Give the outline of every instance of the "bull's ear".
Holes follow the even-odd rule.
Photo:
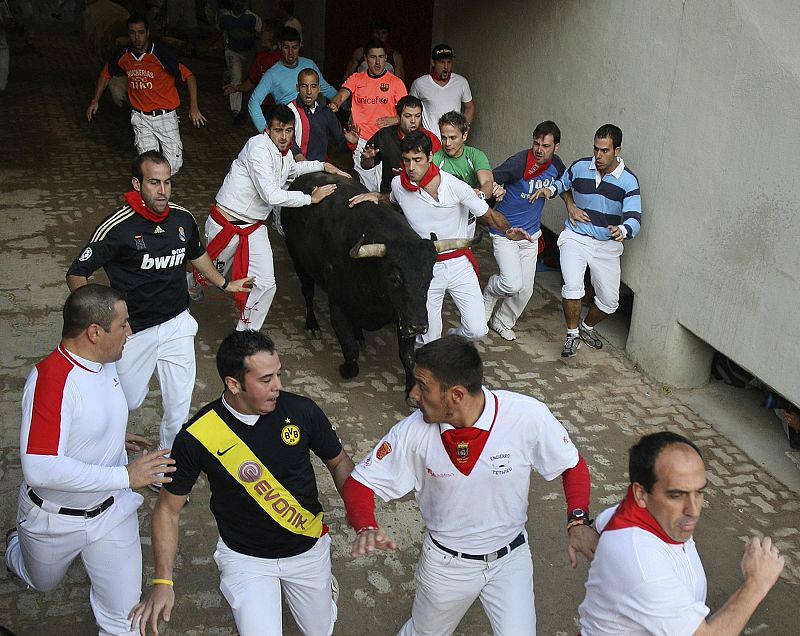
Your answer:
[[[436,234],[432,232],[430,235],[430,240],[434,242],[438,240],[438,238]]]

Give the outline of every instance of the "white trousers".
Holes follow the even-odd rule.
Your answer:
[[[41,592],[51,591],[60,583],[74,559],[80,555],[90,581],[90,603],[101,636],[132,636],[139,633],[130,629],[129,613],[141,597],[142,561],[137,511],[143,500],[142,496],[131,491],[120,491],[115,494],[115,502],[98,516],[91,518],[63,515],[54,511],[59,508],[49,502],[42,503],[46,510],[34,504],[27,495],[28,486],[23,484],[19,495],[17,515],[18,535],[9,542],[5,557],[6,566],[28,585]]]
[[[139,154],[151,150],[160,150],[170,164],[172,177],[174,177],[183,165],[183,148],[180,136],[177,110],[162,115],[154,116],[146,115],[134,110],[131,113],[131,123],[133,127],[135,148]]]
[[[491,235],[494,255],[500,270],[499,274],[491,275],[483,294],[500,299],[494,318],[500,325],[508,329],[512,329],[527,305],[533,293],[538,253],[538,238],[542,232],[537,232],[532,242],[524,239],[515,241],[499,235]]]
[[[116,364],[119,378],[130,412],[139,408],[147,395],[150,379],[155,371],[161,388],[163,413],[160,428],[159,448],[171,448],[174,439],[183,424],[187,422],[196,375],[194,340],[199,325],[187,310],[163,323],[135,333],[127,339],[122,357]]]
[[[378,192],[380,189],[380,182],[382,174],[381,169],[381,164],[377,162],[376,166],[369,170],[366,170],[361,167],[361,155],[368,140],[359,138],[355,149],[353,152],[353,159],[354,167],[362,184],[371,192]]]
[[[226,48],[224,52],[226,65],[230,75],[230,83],[238,85],[242,83],[244,69],[249,67],[248,60],[248,56],[243,53],[231,50]],[[242,108],[242,93],[239,91],[229,94],[230,108],[232,112],[239,113]]]
[[[613,240],[601,241],[577,233],[566,228],[559,236],[557,243],[560,250],[560,263],[564,284],[562,288],[562,297],[566,299],[581,299],[584,295],[584,276],[587,265],[590,270],[592,284],[595,290],[595,304],[604,314],[613,314],[619,306],[619,292],[621,272],[620,265],[620,257],[623,251],[623,243]]]
[[[527,542],[498,560],[489,563],[456,557],[437,548],[428,534],[424,541],[415,576],[416,593],[412,608],[412,617],[400,629],[397,636],[449,636],[454,632],[465,613],[475,600],[479,599],[490,621],[494,636],[536,636],[536,619],[534,601],[532,557]]]
[[[478,278],[469,260],[465,255],[434,264],[432,280],[428,291],[427,300],[428,330],[426,334],[417,337],[417,346],[439,339],[442,335],[443,324],[441,315],[445,292],[449,293],[459,311],[461,322],[455,333],[472,340],[480,339],[488,333],[488,328],[485,320],[483,299]]]
[[[331,585],[330,535],[322,536],[309,551],[293,557],[274,559],[252,557],[233,551],[220,538],[214,557],[221,574],[220,589],[232,609],[237,628],[240,636],[280,636],[282,632],[281,594],[285,594],[288,606],[301,632],[306,636],[329,636],[332,632],[337,616],[337,607],[332,598]]]
[[[260,330],[268,314],[276,292],[276,282],[274,270],[273,255],[266,225],[263,224],[249,236],[249,254],[248,275],[256,278],[248,296],[244,310],[237,323],[236,330],[240,331],[248,329]],[[235,236],[215,259],[215,267],[226,276],[232,266],[235,252],[240,240],[239,236]],[[206,222],[205,229],[207,245],[223,228],[209,216]]]

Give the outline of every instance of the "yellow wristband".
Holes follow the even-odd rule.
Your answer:
[[[151,582],[152,585],[162,584],[163,585],[167,585],[171,587],[174,587],[174,581],[167,579],[154,578]]]

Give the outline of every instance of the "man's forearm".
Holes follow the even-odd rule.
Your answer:
[[[225,277],[215,268],[206,251],[199,257],[191,261],[192,264],[195,269],[214,286],[221,288],[225,285],[226,281]]]
[[[190,109],[198,110],[198,99],[197,84],[196,79],[194,75],[190,75],[186,80],[186,83],[189,96],[190,105]]]
[[[169,580],[173,579],[174,562],[178,546],[180,508],[176,511],[173,506],[176,502],[183,506],[183,501],[167,503],[170,499],[178,497],[166,492],[160,495],[153,512],[151,524],[152,544],[155,563],[155,578],[159,578]]]
[[[66,280],[69,291],[72,292],[79,288],[88,284],[88,278],[83,276],[67,275]]]
[[[99,101],[100,98],[107,87],[110,81],[102,72],[97,80],[95,93],[91,101],[95,102]]]
[[[769,590],[745,580],[741,587],[730,597],[723,607],[702,623],[699,629],[695,632],[694,636],[733,636],[741,633],[758,606],[767,594]]]
[[[476,110],[475,105],[473,100],[464,104],[463,114],[468,123],[472,125],[474,118]]]

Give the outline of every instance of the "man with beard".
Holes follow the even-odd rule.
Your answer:
[[[287,189],[293,180],[302,174],[319,171],[350,177],[330,163],[318,161],[295,161],[291,153],[295,121],[294,113],[288,106],[278,104],[268,109],[268,125],[264,132],[250,138],[232,164],[216,197],[205,226],[209,254],[219,272],[225,273],[232,269],[232,276],[253,277],[254,281],[252,288],[235,296],[240,313],[236,330],[260,329],[268,313],[276,291],[276,284],[272,252],[265,223],[271,213],[275,213],[277,229],[281,232],[279,216],[281,207],[300,207],[318,203],[336,190],[336,184],[317,186],[310,195]]]
[[[157,374],[162,393],[163,416],[160,428],[160,448],[171,448],[175,435],[188,418],[196,372],[194,339],[198,324],[188,311],[189,298],[186,286],[186,260],[214,285],[229,293],[246,292],[252,283],[251,277],[229,282],[215,269],[201,242],[196,222],[188,210],[170,201],[171,183],[170,165],[165,157],[157,151],[148,151],[137,157],[132,166],[132,191],[125,194],[125,204],[98,225],[88,243],[67,271],[67,281],[70,291],[87,284],[89,276],[100,267],[104,268],[112,287],[124,293],[127,301],[132,333],[116,366],[120,382],[131,411],[139,408],[146,396],[153,373]]]
[[[134,14],[127,21],[130,46],[104,66],[97,81],[95,93],[86,111],[87,120],[91,121],[99,106],[99,100],[113,76],[128,75],[128,98],[132,107],[131,121],[134,131],[134,141],[137,152],[141,154],[149,150],[158,150],[169,160],[172,176],[176,175],[183,164],[183,148],[179,130],[177,110],[180,102],[175,83],[176,78],[186,82],[190,101],[189,118],[196,127],[202,126],[207,121],[198,108],[196,79],[189,69],[179,62],[173,53],[164,47],[151,42],[148,23],[144,16]]]
[[[393,178],[398,175],[401,168],[401,140],[407,135],[418,130],[427,135],[431,141],[433,153],[437,152],[441,147],[439,140],[431,131],[421,127],[421,122],[423,115],[423,107],[419,99],[410,95],[406,95],[397,104],[396,108],[400,123],[382,128],[368,141],[361,156],[361,167],[365,170],[371,170],[377,166],[381,176],[379,191],[385,193],[390,193]]]

